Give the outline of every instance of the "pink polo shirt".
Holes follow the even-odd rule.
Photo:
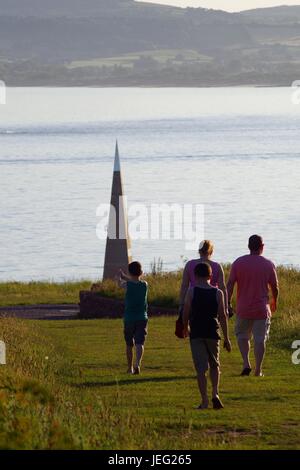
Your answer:
[[[271,312],[269,302],[269,286],[278,286],[278,281],[275,266],[271,261],[260,255],[252,255],[248,254],[239,258],[232,264],[230,275],[230,281],[237,283],[237,315],[242,318],[251,319],[263,319],[271,316]]]

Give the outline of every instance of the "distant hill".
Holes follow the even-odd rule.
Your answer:
[[[132,4],[134,0],[0,0],[0,6],[1,16],[34,17],[47,18],[52,17],[56,17],[81,18],[97,16],[101,15],[101,10],[113,10],[120,7]]]
[[[268,8],[262,8],[251,10],[247,10],[240,13],[239,14],[240,17],[245,17],[252,20],[257,21],[261,21],[266,24],[273,23],[279,24],[296,23],[300,21],[300,5],[298,6],[283,6]]]
[[[175,85],[179,86],[249,84],[289,84],[300,76],[300,7],[282,7],[253,10],[240,13],[230,13],[200,8],[180,8],[135,2],[134,0],[0,0],[0,78],[12,85]]]

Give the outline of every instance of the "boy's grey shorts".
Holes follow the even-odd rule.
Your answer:
[[[136,344],[140,345],[144,345],[146,337],[148,332],[147,330],[148,320],[141,320],[143,321],[129,322],[125,322],[124,327],[124,337],[127,345],[129,346],[133,346]]]
[[[261,319],[248,319],[242,318],[237,316],[236,321],[235,329],[235,333],[238,339],[245,339],[250,340],[253,334],[254,341],[257,343],[264,343],[268,340],[270,331],[271,322],[271,318]]]
[[[210,339],[196,338],[194,339],[190,339],[190,343],[193,360],[195,368],[198,374],[203,373],[207,371],[209,367],[212,369],[220,367],[219,358],[219,345],[220,341],[215,339]]]

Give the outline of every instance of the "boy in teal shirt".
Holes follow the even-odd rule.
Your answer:
[[[125,304],[124,327],[124,337],[127,345],[126,349],[128,366],[128,373],[137,375],[140,374],[141,364],[144,352],[144,345],[147,334],[148,317],[147,310],[147,300],[148,286],[147,282],[140,279],[143,273],[141,264],[138,262],[131,262],[128,267],[129,276],[125,275],[123,271],[120,269],[119,285],[126,289]],[[136,349],[136,358],[135,365],[133,368],[133,349],[134,345]]]

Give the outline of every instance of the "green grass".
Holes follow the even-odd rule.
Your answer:
[[[213,410],[195,411],[199,398],[188,342],[174,337],[174,318],[151,318],[142,375],[138,377],[125,375],[126,365],[121,320],[59,321],[24,321],[6,318],[0,320],[0,338],[5,340],[8,352],[7,366],[0,366],[0,448],[27,449],[228,449],[300,449],[299,407],[300,387],[299,375],[300,367],[291,363],[292,341],[299,339],[300,325],[300,271],[279,268],[281,295],[279,311],[274,316],[265,364],[265,378],[240,378],[241,363],[235,340],[232,354],[222,351],[221,395],[226,408],[218,412]],[[52,284],[52,294],[46,290],[47,284],[30,284],[22,292],[35,303],[42,293],[56,301],[73,301],[71,296],[77,294],[74,283],[63,285]],[[176,303],[180,274],[150,276],[153,299],[164,299]],[[114,285],[102,286],[108,296],[115,294]],[[12,304],[18,291],[10,290],[9,300]],[[231,334],[234,325],[231,319]]]
[[[8,365],[0,367],[0,448],[21,449],[142,449],[300,449],[299,402],[300,390],[299,367],[291,363],[292,350],[281,346],[271,338],[266,359],[264,379],[238,377],[241,368],[240,359],[235,342],[232,355],[222,351],[222,367],[221,394],[226,408],[218,412],[213,410],[199,411],[193,409],[200,402],[188,343],[174,337],[174,318],[152,318],[150,323],[142,376],[137,377],[125,375],[126,365],[123,342],[121,320],[64,321],[38,322],[7,319],[0,321],[0,337],[4,337],[8,347]],[[281,322],[278,318],[273,325],[275,337]],[[297,336],[290,336],[291,343]]]
[[[145,428],[151,430],[148,443],[139,444],[133,437],[132,447],[147,446],[151,448],[222,448],[226,449],[247,448],[298,448],[300,440],[299,411],[299,401],[300,385],[298,368],[291,363],[291,350],[281,348],[271,342],[266,360],[265,369],[266,377],[261,379],[251,377],[247,379],[239,377],[241,367],[239,354],[236,347],[231,355],[222,351],[222,377],[221,390],[226,409],[218,413],[213,410],[202,412],[196,411],[192,408],[199,403],[199,397],[188,342],[175,339],[174,333],[174,319],[170,318],[151,319],[144,363],[143,375],[139,377],[129,377],[124,374],[126,367],[122,344],[122,323],[118,320],[105,320],[64,324],[54,324],[42,325],[57,339],[62,340],[80,373],[78,378],[67,378],[68,383],[88,396],[92,393],[99,394],[107,406],[123,416],[122,421],[127,415],[143,420]],[[278,326],[278,322],[274,326],[275,331]]]
[[[0,306],[26,305],[41,304],[71,304],[79,302],[79,290],[88,290],[91,285],[91,281],[83,280],[79,281],[58,283],[47,281],[22,283],[24,282],[4,282],[0,283]]]

